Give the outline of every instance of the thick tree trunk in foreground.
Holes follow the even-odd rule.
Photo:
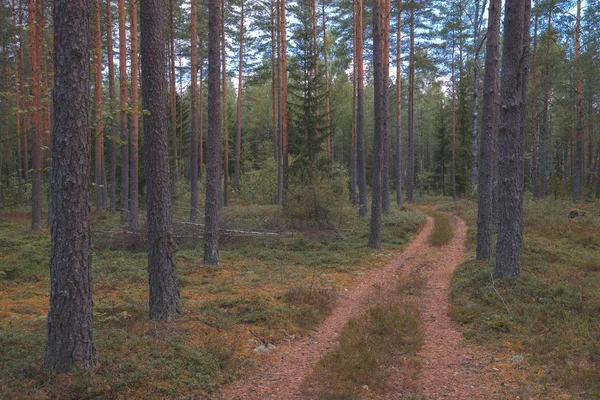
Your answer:
[[[139,124],[138,111],[139,96],[138,95],[138,70],[139,66],[138,55],[138,37],[137,14],[137,4],[138,0],[130,0],[131,46],[131,91],[132,113],[131,118],[132,122],[130,142],[130,176],[129,223],[131,227],[139,227],[139,201],[138,188],[139,184],[138,173],[138,158],[139,154],[138,137]],[[161,46],[163,42],[156,42],[155,46]]]
[[[149,317],[153,320],[170,320],[178,310],[179,302],[179,292],[175,272],[175,255],[172,234],[172,209],[169,182],[169,164],[166,102],[167,94],[165,77],[166,61],[164,42],[164,17],[162,0],[141,0],[140,12],[142,77],[142,94],[144,114],[143,118],[145,157],[145,165],[147,185],[148,264],[149,282]]]
[[[523,18],[528,15],[528,6],[529,0],[507,0],[504,24],[504,32],[510,32],[510,35],[505,35],[503,46],[501,101],[499,126],[498,177],[498,234],[497,253],[494,273],[495,277],[505,277],[518,278],[520,274],[520,253],[522,245],[521,221],[522,217],[522,170],[521,153],[523,145],[522,130],[522,115],[525,104],[521,85],[526,85],[526,78],[523,74],[522,65],[524,54],[523,38],[525,34],[525,26],[529,27],[529,21]]]
[[[499,113],[498,100],[498,76],[501,0],[490,0],[488,15],[487,39],[485,61],[485,71],[483,87],[482,122],[482,135],[481,140],[478,197],[477,242],[476,259],[481,260],[486,260],[491,257],[492,249],[493,214],[492,207],[494,148],[498,133],[498,117]]]
[[[128,110],[127,97],[127,60],[126,43],[125,10],[125,0],[118,0],[119,47],[119,75],[120,97],[120,137],[121,141],[120,148],[121,161],[120,180],[120,221],[121,225],[126,225],[129,221],[128,213],[129,209],[129,151],[127,125],[127,114]]]
[[[55,83],[53,96],[54,112],[52,173],[51,192],[52,215],[50,267],[51,286],[50,291],[50,309],[48,313],[48,337],[44,358],[45,365],[56,373],[68,372],[76,365],[87,371],[94,366],[94,353],[92,323],[93,306],[92,301],[91,260],[90,193],[91,134],[90,129],[89,67],[90,35],[89,24],[91,1],[56,0],[54,16],[55,35],[54,40]]]
[[[191,3],[191,85],[191,121],[190,125],[191,129],[189,170],[190,188],[190,222],[197,222],[198,218],[198,121],[197,108],[198,104],[197,93],[197,73],[198,69],[197,62],[197,0],[192,0]]]
[[[364,42],[363,41],[363,0],[357,0],[356,31],[356,58],[354,61],[357,66],[357,95],[356,142],[357,164],[357,183],[359,194],[359,216],[365,217],[367,214],[367,196],[366,173],[365,147],[364,134],[364,86],[363,63]]]
[[[208,122],[207,142],[206,189],[205,216],[204,249],[204,263],[208,265],[217,265],[219,261],[218,236],[218,205],[221,151],[220,140],[221,120],[220,115],[221,111],[220,98],[220,77],[221,9],[221,0],[208,0],[208,43],[208,113],[211,117]]]

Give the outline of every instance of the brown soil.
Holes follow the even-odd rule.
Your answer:
[[[422,305],[422,320],[425,340],[419,354],[422,358],[422,368],[419,381],[419,392],[426,399],[503,399],[511,396],[506,391],[498,372],[489,366],[490,353],[480,348],[464,342],[457,323],[451,320],[448,315],[451,277],[455,267],[463,261],[467,228],[463,221],[456,217],[455,222],[454,236],[451,242],[436,252],[432,252],[427,256],[428,260],[423,265],[422,275],[427,278],[427,284]]]
[[[428,281],[424,293],[420,300],[424,342],[418,357],[422,359],[422,369],[416,380],[407,388],[401,371],[391,373],[388,393],[382,398],[393,399],[405,398],[407,391],[413,394],[412,398],[427,399],[496,399],[508,397],[498,372],[489,366],[490,353],[478,347],[464,344],[457,324],[448,317],[451,275],[457,265],[463,261],[467,228],[463,221],[456,218],[454,236],[450,243],[440,248],[430,247],[427,240],[433,229],[433,219],[429,216],[423,229],[402,253],[396,255],[386,266],[369,272],[353,287],[345,291],[338,305],[313,333],[302,339],[280,348],[273,355],[264,357],[261,365],[257,367],[244,378],[227,386],[218,396],[223,399],[298,399],[315,398],[314,390],[310,390],[311,383],[307,382],[317,361],[324,355],[337,346],[340,333],[350,319],[359,316],[369,308],[369,300],[381,297],[397,288],[399,276],[418,269]],[[372,394],[366,397],[373,398]]]

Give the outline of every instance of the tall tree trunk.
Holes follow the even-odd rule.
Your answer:
[[[17,169],[18,191],[18,200],[21,204],[23,197],[23,166],[21,150],[21,100],[20,73],[19,56],[20,46],[17,37],[17,12],[15,0],[12,0],[13,26],[13,50],[15,82],[15,115],[16,127],[17,149]]]
[[[353,30],[353,53],[352,57],[353,71],[352,77],[353,91],[352,118],[351,137],[350,160],[350,199],[353,205],[357,205],[358,201],[356,190],[357,188],[357,154],[356,150],[357,114],[357,61],[356,63],[357,55],[357,31],[356,27],[357,23],[357,11],[356,2],[352,0]]]
[[[131,227],[135,227],[139,226],[139,202],[138,189],[139,185],[138,172],[138,157],[139,153],[138,144],[138,125],[139,121],[138,114],[138,104],[139,100],[138,91],[138,73],[139,69],[138,54],[138,38],[137,15],[137,0],[130,0],[131,46],[131,93],[132,113],[131,118],[132,122],[130,142],[130,181],[129,222]],[[163,42],[156,42],[157,46]]]
[[[413,1],[410,10],[410,47],[409,74],[408,113],[408,153],[406,191],[406,199],[412,202],[413,198],[414,170],[415,165],[414,142],[414,85],[415,63],[415,47],[414,43],[415,35],[415,5]]]
[[[501,0],[490,0],[488,15],[488,21],[484,79],[483,86],[482,121],[482,129],[478,193],[477,243],[476,256],[478,260],[490,260],[492,250],[493,213],[492,208],[494,150],[497,139],[499,115],[498,98],[498,76]]]
[[[383,0],[381,4],[382,32],[382,85],[381,89],[382,99],[383,125],[382,137],[383,143],[382,171],[381,204],[382,212],[390,212],[390,151],[389,128],[389,67],[390,45],[390,0]]]
[[[113,56],[112,17],[111,0],[107,0],[106,13],[107,51],[108,49],[108,69],[109,91],[109,103],[111,136],[110,185],[110,209],[111,213],[115,213],[116,207],[116,173],[117,167],[116,168],[117,139],[116,125],[114,121],[115,104],[116,106],[115,95],[114,68]]]
[[[54,48],[55,82],[53,98],[54,111],[53,146],[51,193],[52,214],[50,264],[51,285],[50,296],[50,309],[48,313],[48,333],[44,359],[44,364],[56,373],[70,372],[76,366],[89,371],[94,365],[94,352],[92,323],[93,315],[91,269],[90,188],[90,169],[91,151],[90,140],[89,53],[91,46],[89,25],[91,6],[91,1],[55,0],[54,24],[55,28]]]
[[[36,231],[41,229],[42,204],[42,164],[43,160],[42,153],[42,132],[41,97],[40,64],[42,32],[43,27],[40,22],[41,18],[42,0],[28,0],[28,7],[30,34],[30,87],[32,99],[30,105],[32,109],[31,113],[32,151],[32,167],[33,171],[32,192],[32,230]]]
[[[534,32],[533,40],[532,69],[531,96],[531,116],[532,154],[531,165],[532,193],[534,199],[538,199],[539,195],[538,179],[537,134],[537,108],[536,101],[537,65],[536,67],[538,24],[539,17],[538,6],[538,0],[535,0]]]
[[[473,73],[473,105],[471,137],[471,199],[475,198],[477,191],[478,149],[478,123],[479,105],[478,101],[479,91],[479,75],[480,69],[479,56],[483,41],[480,41],[481,26],[483,18],[483,12],[488,0],[483,0],[483,5],[480,4],[480,0],[475,0],[475,12],[473,38],[474,48]]]
[[[576,139],[576,144],[574,165],[573,174],[574,181],[573,194],[573,201],[575,202],[581,199],[581,184],[583,165],[583,113],[583,83],[581,67],[580,52],[581,17],[581,0],[577,0],[577,12],[575,32],[575,58],[577,78],[577,88],[576,105],[577,121],[576,130],[577,134]]]
[[[385,115],[384,108],[384,87],[383,64],[385,51],[383,49],[385,29],[382,25],[384,20],[381,13],[385,13],[386,8],[385,4],[386,0],[374,0],[372,4],[373,32],[373,56],[374,90],[374,129],[373,162],[372,199],[369,241],[369,247],[376,249],[381,249],[382,188],[382,184],[384,141]]]
[[[503,44],[502,77],[499,135],[498,170],[498,231],[497,254],[494,272],[495,277],[505,277],[518,278],[520,274],[520,253],[522,245],[522,229],[521,225],[522,213],[522,170],[521,153],[523,146],[522,127],[522,115],[525,105],[522,87],[527,81],[521,65],[526,55],[524,45],[525,27],[529,25],[530,0],[507,0],[504,24],[504,32],[511,32],[505,36]]]
[[[277,161],[278,157],[278,146],[277,144],[278,140],[277,117],[276,78],[276,73],[277,63],[275,54],[276,52],[276,41],[275,34],[276,29],[275,24],[275,17],[276,13],[274,4],[274,0],[270,0],[270,13],[271,23],[270,27],[271,41],[271,86],[272,128],[273,146],[274,156]]]
[[[203,130],[204,132],[203,124],[204,120],[203,117],[204,113],[203,108],[203,81],[204,59],[204,32],[201,32],[199,37],[200,41],[200,51],[199,76],[198,105],[199,123],[198,133],[199,151],[199,177],[200,181],[202,180],[203,166]]]
[[[217,265],[219,261],[218,236],[218,204],[221,157],[220,140],[221,121],[220,88],[219,90],[220,77],[221,11],[221,0],[208,0],[208,113],[211,117],[208,121],[207,144],[206,192],[205,213],[204,252],[204,263],[208,265]]]
[[[550,84],[549,80],[550,64],[551,35],[552,29],[552,9],[549,7],[548,14],[546,37],[546,57],[544,71],[544,90],[543,119],[540,138],[541,176],[541,196],[545,199],[548,193],[548,152],[550,131],[549,124],[549,96]]]
[[[94,56],[95,96],[94,100],[95,108],[95,174],[96,196],[96,210],[101,212],[105,211],[103,205],[103,186],[102,173],[104,160],[103,159],[103,118],[102,114],[103,110],[102,97],[102,50],[101,9],[100,0],[95,0],[95,41]]]
[[[226,58],[226,45],[225,22],[225,0],[221,0],[221,30],[222,52],[221,60],[222,64],[222,76],[223,116],[224,149],[223,168],[224,172],[223,181],[223,206],[228,207],[229,189],[229,136],[228,127],[227,94],[227,81]]]
[[[119,47],[119,68],[120,114],[120,134],[121,144],[120,153],[121,159],[120,182],[120,219],[121,225],[126,225],[129,221],[128,213],[129,209],[129,150],[127,124],[128,102],[127,95],[127,62],[126,41],[125,0],[118,0]]]
[[[276,0],[276,25],[277,23],[276,32],[277,71],[277,142],[276,146],[277,170],[277,196],[276,203],[279,205],[283,205],[283,131],[282,94],[283,90],[281,69],[282,71],[281,44],[281,32],[280,28],[281,10],[281,0]]]
[[[282,173],[282,205],[287,201],[287,194],[289,187],[289,173],[288,169],[289,165],[288,150],[288,102],[287,67],[287,56],[286,27],[286,0],[280,0],[279,24],[280,44],[280,68],[281,90],[281,97],[280,101],[281,105],[281,131]]]
[[[519,83],[521,89],[521,93],[523,105],[522,104],[520,127],[518,169],[519,173],[518,177],[519,201],[516,217],[520,225],[520,241],[522,246],[523,240],[524,225],[523,212],[524,205],[525,179],[525,143],[526,127],[527,105],[527,94],[529,70],[530,33],[531,13],[531,0],[526,0],[524,8],[523,24],[522,54],[520,63],[521,67],[520,76],[521,80]]]
[[[402,146],[402,113],[401,90],[402,85],[401,76],[401,41],[402,33],[401,29],[402,15],[402,0],[398,0],[397,23],[396,61],[397,59],[396,68],[396,201],[399,206],[403,202],[402,197]]]
[[[171,136],[171,151],[172,153],[171,176],[172,198],[175,199],[176,193],[179,167],[178,163],[177,124],[177,99],[176,86],[175,63],[175,50],[174,19],[173,0],[169,0],[169,18],[170,22],[169,26],[170,58],[170,98]]]
[[[356,142],[357,164],[357,182],[359,194],[359,216],[366,217],[367,213],[367,196],[366,173],[364,130],[364,86],[363,63],[364,42],[363,39],[363,0],[357,0],[356,31],[356,57],[355,62],[357,66],[357,93]]]
[[[452,194],[453,200],[455,203],[457,199],[456,192],[456,123],[455,98],[456,96],[455,83],[455,66],[454,62],[455,44],[454,29],[452,35],[451,75],[451,145],[452,149],[451,162],[451,172]],[[458,68],[461,68],[460,64]]]
[[[238,87],[237,99],[236,132],[236,157],[234,179],[234,194],[237,199],[239,193],[239,179],[241,163],[241,146],[242,102],[242,96],[243,90],[242,86],[243,64],[243,49],[244,27],[244,0],[241,0],[240,23],[240,35],[239,58]]]
[[[325,84],[325,97],[326,119],[326,130],[327,150],[327,154],[330,159],[332,156],[332,145],[331,126],[330,103],[329,78],[328,65],[327,35],[326,21],[325,6],[325,0],[322,0],[322,15],[323,37],[323,52],[324,62]]]
[[[198,218],[198,127],[198,120],[197,109],[198,105],[197,92],[197,74],[198,70],[197,61],[197,40],[198,36],[197,29],[197,0],[192,0],[191,3],[191,90],[191,130],[189,172],[190,186],[190,221],[197,222]]]
[[[589,141],[589,171],[588,192],[587,199],[590,200],[592,199],[593,186],[595,167],[598,160],[598,155],[600,155],[600,140],[596,147],[596,154],[597,155],[593,156],[593,140],[594,128],[593,121],[594,123],[593,95],[591,94],[589,99],[588,106],[589,117],[588,121]]]
[[[18,10],[19,16],[19,28],[20,26],[19,35],[19,65],[20,69],[19,74],[21,77],[21,91],[22,95],[20,108],[23,113],[23,175],[25,182],[25,191],[27,188],[27,184],[29,177],[29,162],[28,137],[30,132],[31,122],[29,115],[27,96],[27,92],[25,83],[27,79],[25,72],[25,63],[23,47],[23,28],[25,25],[23,22],[23,4],[22,0],[19,0],[19,6]]]
[[[170,320],[179,309],[179,293],[175,271],[175,254],[172,233],[172,208],[169,183],[169,164],[167,114],[166,105],[167,91],[165,79],[166,55],[164,44],[164,17],[162,0],[141,0],[140,11],[142,78],[142,89],[143,109],[148,111],[143,114],[143,120],[147,193],[148,257],[149,291],[149,318],[153,320]]]

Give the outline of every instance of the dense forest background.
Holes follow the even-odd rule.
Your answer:
[[[313,168],[350,181],[350,196],[357,202],[356,188],[356,59],[357,11],[352,2],[287,2],[287,87],[278,85],[282,58],[276,3],[227,1],[224,8],[223,135],[224,206],[230,194],[245,201],[271,203],[282,202],[277,176],[282,90],[287,91],[291,183],[308,179]],[[396,166],[400,157],[400,168],[388,168],[389,183],[385,190],[395,189],[399,170],[406,185],[414,184],[416,193],[437,193],[469,198],[477,193],[477,165],[487,11],[485,1],[392,2],[390,52],[387,165]],[[532,9],[531,40],[525,143],[525,186],[537,197],[571,195],[576,180],[581,182],[583,197],[600,194],[597,178],[600,59],[599,8],[594,1],[584,3],[579,15],[576,1],[537,1]],[[53,84],[51,2],[3,1],[0,12],[2,30],[0,47],[2,135],[0,199],[3,208],[33,203],[34,209],[47,209],[37,185],[48,182],[52,112],[51,93]],[[131,222],[137,224],[137,198],[144,204],[145,183],[143,146],[138,146],[138,130],[143,129],[138,75],[136,3],[126,4],[95,2],[90,28],[94,39],[92,73],[93,106],[95,206],[99,210],[112,210],[130,208]],[[169,128],[173,194],[190,188],[190,161],[198,158],[198,176],[203,182],[207,132],[207,7],[202,1],[194,11],[188,3],[174,0],[165,6],[165,48],[169,57],[166,79],[169,83]],[[373,158],[373,74],[370,6],[363,12],[364,62],[364,153],[367,185],[371,186]],[[578,100],[581,104],[583,141],[577,143]],[[123,176],[139,183],[130,187],[129,199],[122,197],[129,190]],[[414,129],[410,125],[411,95],[414,102]],[[582,93],[578,89],[578,69],[582,78]],[[402,145],[398,155],[396,143],[400,138]],[[414,66],[414,85],[409,79]],[[396,75],[399,56],[401,68]],[[191,132],[197,129],[199,140]]]

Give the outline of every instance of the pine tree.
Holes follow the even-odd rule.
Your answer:
[[[179,293],[175,271],[175,254],[172,233],[172,210],[169,181],[169,164],[167,114],[166,105],[167,92],[165,79],[166,73],[166,56],[165,51],[163,2],[162,0],[141,0],[140,7],[142,86],[143,109],[148,111],[143,113],[143,121],[147,194],[148,258],[149,290],[149,319],[154,320],[169,320],[178,312],[179,302]]]
[[[91,146],[89,83],[89,71],[91,42],[89,25],[92,1],[55,0],[54,24],[55,28],[54,41],[55,82],[53,98],[54,111],[52,177],[50,186],[52,214],[50,262],[50,309],[48,313],[48,333],[44,359],[45,365],[56,373],[70,372],[76,366],[89,371],[94,365],[92,284],[91,280],[90,177]]]
[[[138,168],[139,150],[138,141],[139,117],[138,74],[139,63],[138,58],[138,40],[137,5],[138,0],[130,0],[130,20],[131,46],[130,50],[131,64],[131,120],[132,122],[130,140],[130,153],[129,160],[130,164],[129,171],[130,175],[129,184],[130,191],[129,206],[129,223],[131,227],[135,228],[139,226],[139,196],[138,192],[139,178]]]
[[[129,141],[127,129],[127,115],[128,111],[127,96],[127,64],[125,14],[125,0],[118,0],[119,49],[119,87],[120,109],[120,154],[121,158],[120,181],[120,219],[121,225],[125,225],[129,223],[129,218],[128,214],[129,210]]]
[[[498,80],[499,46],[501,0],[490,0],[488,15],[487,40],[486,46],[482,109],[482,127],[478,192],[477,240],[476,259],[481,260],[486,260],[490,258],[492,253],[493,205],[492,199],[493,181],[493,166],[495,162],[495,149],[497,140],[499,111],[498,104]]]
[[[498,153],[498,232],[497,253],[494,273],[495,277],[505,277],[518,278],[520,274],[520,254],[522,243],[522,205],[523,187],[522,176],[523,172],[522,155],[523,144],[522,131],[522,115],[525,105],[525,99],[523,95],[522,85],[526,86],[527,78],[523,73],[522,65],[528,46],[523,46],[525,31],[529,29],[529,22],[530,0],[507,0],[504,24],[505,35],[503,44],[502,77]]]
[[[219,191],[221,151],[220,146],[221,114],[220,95],[220,68],[221,30],[221,0],[208,0],[208,112],[211,117],[208,122],[207,143],[206,188],[205,217],[204,246],[204,263],[208,265],[215,265],[219,264],[218,225],[218,201]]]

